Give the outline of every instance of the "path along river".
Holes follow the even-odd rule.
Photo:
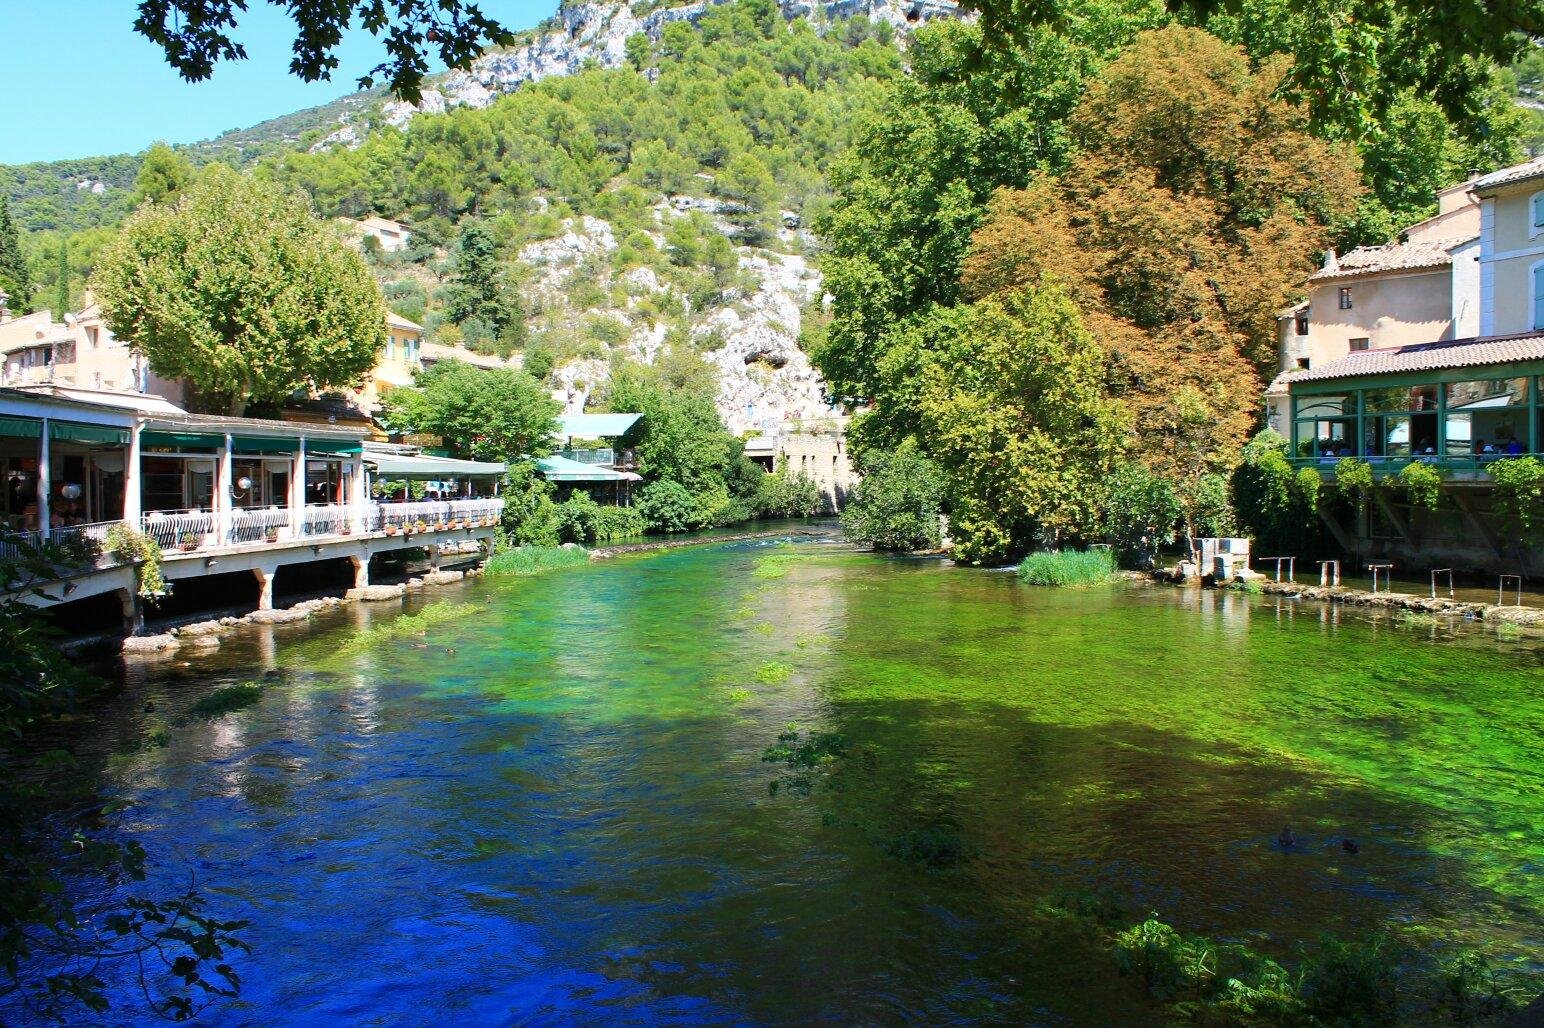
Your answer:
[[[1544,661],[1537,640],[1273,598],[1131,585],[1085,590],[1036,590],[1005,575],[863,554],[830,540],[725,544],[608,561],[536,578],[470,581],[409,602],[458,604],[457,615],[420,634],[360,631],[401,616],[396,604],[350,606],[306,626],[254,629],[191,663],[145,667],[91,729],[109,789],[135,801],[127,820],[168,890],[194,872],[223,913],[252,919],[241,1001],[219,1011],[220,1022],[486,1022],[1014,1020],[1053,1023],[1148,1023],[1155,1014],[1100,951],[1036,913],[1056,890],[1095,890],[1144,915],[1284,954],[1324,933],[1416,928],[1526,966],[1544,952]],[[789,726],[845,736],[848,756],[805,783],[762,755]],[[267,672],[268,686],[256,706],[179,728],[179,712],[214,689]],[[166,747],[139,746],[158,727],[170,733]],[[1285,823],[1299,845],[1275,845]]]

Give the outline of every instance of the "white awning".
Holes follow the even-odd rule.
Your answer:
[[[471,477],[500,477],[508,470],[505,463],[472,461],[419,454],[401,454],[367,451],[364,455],[364,461],[375,468],[378,476],[392,478],[457,479]]]

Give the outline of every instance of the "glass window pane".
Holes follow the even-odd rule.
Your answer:
[[[1524,405],[1528,402],[1528,381],[1525,377],[1512,379],[1485,380],[1451,383],[1446,385],[1446,401],[1448,409],[1469,408],[1487,408]]]
[[[1354,394],[1349,396],[1307,396],[1294,398],[1295,410],[1295,417],[1300,419],[1350,416],[1354,417],[1356,412],[1356,399]]]

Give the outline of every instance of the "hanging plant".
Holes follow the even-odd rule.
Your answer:
[[[160,546],[149,536],[133,529],[126,524],[117,524],[110,527],[106,534],[104,550],[117,552],[122,560],[136,564],[136,576],[139,596],[149,598],[159,597],[167,592],[167,585],[162,572],[162,552]]]
[[[1415,462],[1406,466],[1399,474],[1399,482],[1412,506],[1433,510],[1438,507],[1442,478],[1439,472],[1428,464],[1421,462]]]
[[[1336,463],[1335,470],[1337,488],[1341,496],[1360,510],[1364,509],[1374,489],[1374,479],[1372,467],[1367,461],[1352,457],[1343,457]]]
[[[1533,540],[1544,535],[1544,462],[1535,456],[1516,458],[1505,458],[1492,463],[1488,469],[1495,486],[1497,512],[1513,522],[1524,537]]]

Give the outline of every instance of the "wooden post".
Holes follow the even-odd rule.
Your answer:
[[[1447,577],[1447,582],[1449,597],[1451,600],[1455,596],[1452,571],[1451,569],[1433,569],[1431,572],[1431,598],[1435,599],[1437,596],[1437,576],[1444,573]]]

